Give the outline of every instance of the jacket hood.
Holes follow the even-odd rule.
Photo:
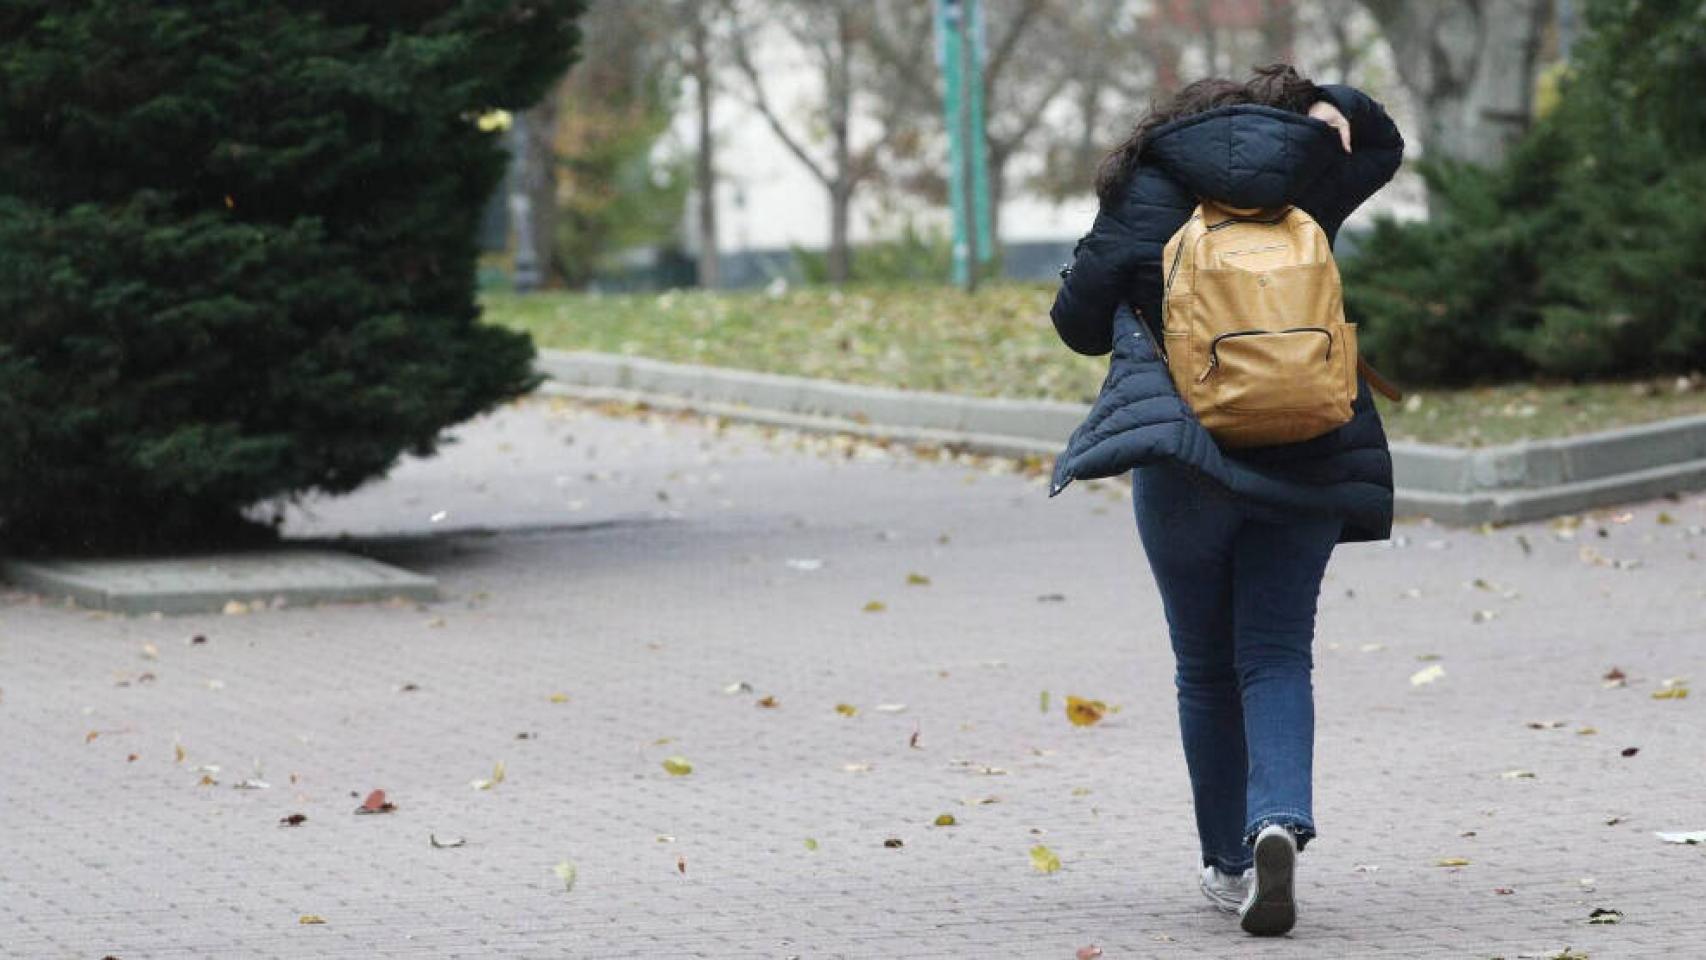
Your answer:
[[[1281,109],[1254,105],[1235,105],[1211,110],[1166,124],[1150,134],[1143,148],[1143,160],[1155,164],[1197,196],[1229,206],[1267,208],[1292,203],[1313,180],[1328,170],[1341,147],[1337,134],[1323,121]]]

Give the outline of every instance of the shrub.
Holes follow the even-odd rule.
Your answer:
[[[1706,59],[1706,8],[1679,0],[1595,0],[1586,7],[1590,31],[1562,85],[1561,100],[1499,168],[1490,170],[1425,162],[1420,166],[1431,187],[1432,219],[1421,224],[1380,222],[1358,256],[1346,260],[1347,304],[1377,365],[1414,382],[1457,382],[1536,375],[1577,378],[1697,371],[1706,357],[1706,233],[1706,102],[1694,92]]]
[[[498,133],[475,121],[488,110],[526,106],[571,60],[579,0],[418,0],[408,3],[229,0],[140,4],[116,0],[11,0],[0,8],[0,339],[0,530],[9,542],[114,549],[221,541],[254,529],[241,518],[249,505],[311,491],[346,492],[383,473],[405,452],[429,454],[445,428],[531,389],[531,348],[526,337],[480,324],[475,300],[475,225],[506,164]]]

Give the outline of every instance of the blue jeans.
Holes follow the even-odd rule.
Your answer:
[[[1268,824],[1283,823],[1295,834],[1300,850],[1315,834],[1311,802],[1311,773],[1314,724],[1311,675],[1314,620],[1323,574],[1341,528],[1341,520],[1292,519],[1235,498],[1223,488],[1170,461],[1136,468],[1133,475],[1135,510],[1140,537],[1163,601],[1176,661],[1175,680],[1183,745],[1189,772],[1203,863],[1235,874],[1252,865],[1254,836]]]

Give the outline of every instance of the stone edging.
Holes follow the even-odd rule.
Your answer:
[[[542,350],[537,363],[550,392],[593,398],[624,399],[792,428],[951,444],[989,454],[1054,456],[1088,410],[1085,405],[1056,402],[991,399],[856,385],[833,381],[673,363],[601,353]],[[1576,436],[1475,449],[1405,442],[1391,443],[1399,515],[1424,515],[1449,523],[1518,522],[1706,487],[1706,414]]]

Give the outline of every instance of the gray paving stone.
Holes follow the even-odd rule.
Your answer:
[[[1661,844],[1650,831],[1702,828],[1701,699],[1653,700],[1665,677],[1705,678],[1706,497],[1651,501],[1560,529],[1534,523],[1481,532],[1408,522],[1391,545],[1344,545],[1332,558],[1318,616],[1316,810],[1321,832],[1300,863],[1301,924],[1289,938],[1257,942],[1210,908],[1192,884],[1195,849],[1163,618],[1120,485],[1090,484],[1057,498],[1007,466],[665,416],[612,420],[579,405],[539,401],[477,421],[438,460],[405,462],[387,482],[293,513],[289,533],[316,544],[347,532],[357,548],[439,579],[442,604],[351,604],[158,619],[70,609],[18,593],[0,600],[0,957],[634,957],[1063,958],[1094,942],[1110,957],[1403,958],[1544,956],[1568,944],[1604,958],[1694,955],[1706,929],[1697,901],[1706,848]],[[1120,706],[1096,727],[1074,728],[1059,714],[1068,692]],[[390,816],[353,816],[361,795],[380,787],[399,805]],[[1063,859],[1060,873],[1034,873],[1026,851],[1043,841]],[[1586,926],[1594,906],[1624,909],[1623,925]],[[659,761],[678,752],[696,765],[690,777],[669,777]],[[470,788],[501,759],[508,777],[491,791]],[[565,858],[580,870],[572,893],[550,871]],[[1420,687],[1408,678],[1431,661],[1447,675]],[[956,759],[1004,767],[1006,775],[973,774]],[[1615,664],[1630,680],[1618,689],[1600,679]],[[429,833],[468,844],[435,850]],[[256,775],[269,789],[234,789]]]

